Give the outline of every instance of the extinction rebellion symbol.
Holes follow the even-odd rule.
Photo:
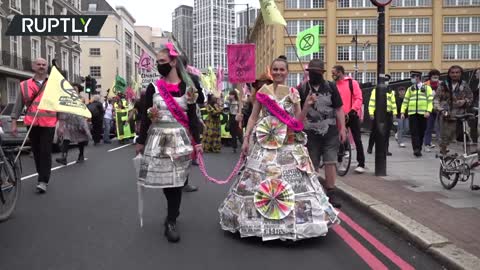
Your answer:
[[[311,34],[306,34],[300,41],[300,50],[304,51],[308,51],[312,48],[315,43],[315,36]]]

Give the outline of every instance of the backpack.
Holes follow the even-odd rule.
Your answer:
[[[349,83],[349,87],[351,95],[351,103],[353,107],[353,97],[354,93],[353,86],[353,81],[350,77],[350,79],[348,79]],[[360,112],[358,116],[361,121],[363,121],[364,117],[364,112],[363,103],[360,109]]]
[[[304,103],[307,97],[311,90],[310,88],[307,88],[308,83],[306,82],[301,84],[299,89],[298,89],[301,101],[301,107],[303,108]],[[334,87],[333,82],[327,81],[326,80],[324,85],[327,91],[332,92]]]

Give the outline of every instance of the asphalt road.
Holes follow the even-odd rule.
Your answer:
[[[23,190],[16,211],[9,221],[0,223],[0,270],[91,270],[110,269],[114,270],[131,269],[206,269],[210,270],[259,269],[367,269],[443,269],[434,260],[346,201],[342,210],[342,223],[329,232],[326,237],[306,240],[293,243],[280,241],[264,242],[257,238],[244,239],[220,229],[217,208],[226,194],[229,187],[204,182],[197,167],[193,167],[191,181],[201,189],[194,193],[184,193],[181,214],[178,224],[182,239],[178,244],[168,243],[163,235],[163,221],[166,214],[166,203],[161,190],[147,190],[145,196],[144,227],[140,227],[138,222],[136,183],[132,161],[134,149],[131,145],[111,152],[120,144],[89,146],[86,150],[87,162],[58,168],[54,172],[46,195],[37,195],[34,191],[36,180],[32,158],[27,155],[23,156]],[[234,166],[239,154],[230,153],[230,148],[225,148],[223,153],[206,155],[207,169],[212,176],[225,177]],[[74,149],[68,160],[73,161],[77,157]]]

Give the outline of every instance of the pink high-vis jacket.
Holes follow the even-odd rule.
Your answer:
[[[343,103],[343,109],[346,115],[353,109],[356,111],[360,118],[363,118],[363,97],[361,89],[357,81],[352,78],[346,75],[343,80],[336,81],[336,84]],[[353,92],[353,98],[351,98],[351,91],[349,85],[349,80],[352,80]]]

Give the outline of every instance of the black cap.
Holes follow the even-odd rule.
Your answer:
[[[385,80],[390,81],[391,77],[389,74],[385,74]]]
[[[416,76],[421,77],[422,76],[422,72],[418,71],[410,71],[410,75],[411,77]]]

